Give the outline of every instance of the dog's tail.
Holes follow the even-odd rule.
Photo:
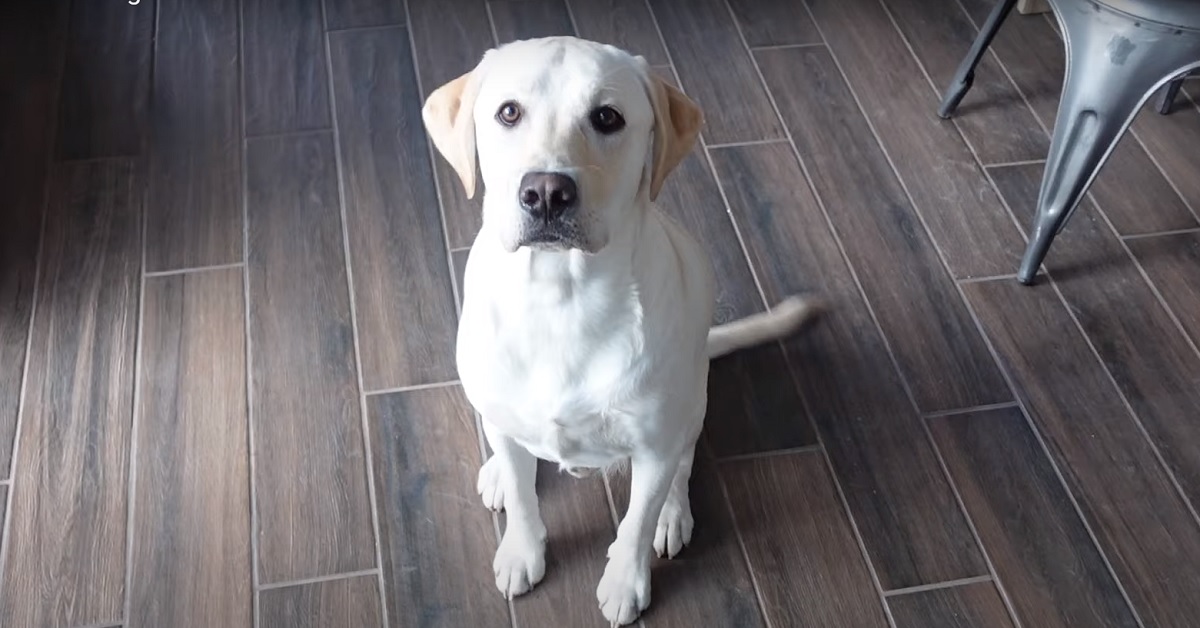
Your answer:
[[[710,359],[716,358],[735,351],[786,337],[794,333],[811,321],[825,309],[823,302],[812,297],[792,296],[779,303],[769,311],[753,315],[710,328],[707,338],[707,354]]]

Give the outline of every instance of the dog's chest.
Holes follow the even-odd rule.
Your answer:
[[[487,421],[539,457],[570,467],[603,467],[627,456],[636,435],[627,410],[637,404],[645,369],[639,311],[609,307],[609,311],[574,315],[575,309],[556,312],[554,317],[545,312],[522,311],[518,313],[465,312],[458,342],[460,376],[468,396]]]

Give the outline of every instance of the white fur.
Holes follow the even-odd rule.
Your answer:
[[[537,457],[554,462],[574,473],[631,461],[630,507],[608,552],[609,561],[596,591],[602,615],[614,624],[630,624],[650,602],[650,550],[672,557],[689,542],[693,525],[687,493],[694,449],[706,410],[706,388],[710,358],[791,333],[813,314],[811,304],[794,298],[769,313],[710,329],[714,308],[714,277],[706,253],[692,237],[655,207],[649,197],[655,118],[646,62],[614,48],[572,38],[551,38],[513,43],[490,52],[477,70],[478,94],[473,113],[479,167],[485,187],[483,223],[467,262],[457,349],[458,370],[466,395],[480,414],[493,454],[480,471],[478,489],[486,507],[507,510],[507,527],[493,563],[498,589],[509,597],[527,592],[544,576],[546,530],[540,518],[534,480]],[[517,201],[518,183],[525,172],[552,170],[575,176],[579,186],[578,243],[570,249],[519,245],[524,217]],[[590,110],[601,103],[614,105],[625,117],[626,129],[612,136],[597,135],[587,122]],[[519,101],[523,110],[521,122],[508,129],[493,118],[502,102]]]

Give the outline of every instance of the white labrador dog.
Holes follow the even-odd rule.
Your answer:
[[[469,196],[475,195],[477,165],[484,184],[483,224],[470,253],[465,272],[463,309],[457,339],[457,364],[465,394],[479,413],[493,455],[480,470],[477,487],[487,508],[507,511],[507,524],[493,564],[497,588],[508,598],[529,591],[544,575],[546,534],[535,490],[536,458],[555,462],[574,475],[631,461],[629,510],[620,525],[596,593],[602,613],[613,625],[633,622],[649,603],[651,550],[671,558],[689,542],[693,526],[687,491],[695,447],[705,414],[709,359],[794,332],[816,312],[815,303],[793,296],[766,313],[709,329],[714,310],[714,280],[710,260],[697,242],[653,205],[666,177],[693,148],[703,119],[698,107],[681,92],[652,75],[645,60],[616,48],[575,38],[555,37],[511,43],[488,52],[475,69],[432,92],[423,109],[424,123],[438,150],[457,172]]]

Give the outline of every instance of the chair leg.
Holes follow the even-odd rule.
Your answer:
[[[1096,4],[1074,1],[1056,0],[1056,11],[1068,42],[1066,78],[1039,195],[1037,214],[1029,243],[1018,274],[1018,280],[1025,285],[1032,282],[1056,235],[1063,228],[1098,172],[1142,105],[1164,81],[1164,77],[1176,77],[1195,66],[1200,58],[1200,38],[1150,30],[1122,14],[1092,8]],[[1139,42],[1113,50],[1113,42]]]
[[[1160,114],[1165,115],[1170,113],[1174,102],[1181,88],[1184,78],[1180,77],[1170,82],[1163,90],[1156,108]]]
[[[1001,0],[995,6],[982,27],[976,39],[958,68],[954,77],[944,93],[938,112],[939,116],[944,119],[950,118],[973,83],[974,77],[974,70],[986,52],[993,38],[1007,16],[1018,0]]]

